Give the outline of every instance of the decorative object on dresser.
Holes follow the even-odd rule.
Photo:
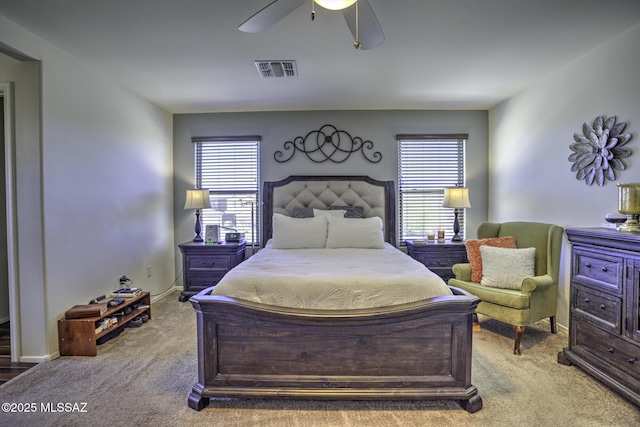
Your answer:
[[[420,262],[432,271],[440,276],[446,282],[451,278],[455,277],[452,271],[452,266],[455,264],[468,262],[466,249],[463,242],[454,242],[434,243],[432,239],[430,243],[420,244],[408,239],[406,242],[408,255]]]
[[[58,321],[59,352],[61,356],[97,356],[97,343],[107,339],[112,334],[116,334],[130,323],[145,315],[147,320],[151,318],[150,292],[142,292],[138,296],[129,298],[114,306],[104,303],[91,304],[84,307],[95,307],[91,316],[75,317],[73,308],[66,312],[66,318]]]
[[[570,144],[570,150],[574,152],[569,156],[568,160],[573,163],[570,171],[577,172],[576,176],[577,180],[585,180],[586,185],[592,185],[594,181],[600,186],[604,185],[606,179],[614,182],[616,178],[616,171],[621,171],[627,169],[622,159],[631,156],[631,151],[624,146],[632,138],[630,133],[622,133],[626,126],[625,122],[616,123],[616,117],[612,116],[605,120],[604,116],[597,116],[592,125],[585,121],[582,128],[582,134],[574,133],[574,142]]]
[[[290,156],[283,158],[284,152],[279,150],[274,153],[274,159],[278,162],[283,163],[291,160],[297,151],[304,153],[310,160],[316,163],[321,163],[328,160],[334,163],[342,163],[348,159],[354,152],[360,151],[365,159],[372,163],[379,163],[383,157],[379,151],[372,152],[371,159],[365,150],[373,150],[374,145],[372,141],[368,140],[364,141],[359,137],[353,137],[347,132],[343,130],[338,130],[334,125],[326,124],[317,130],[311,131],[304,137],[300,136],[296,137],[293,141],[286,141],[283,146],[284,151],[291,151]]]
[[[567,229],[566,233],[571,244],[570,319],[569,328],[569,346],[558,354],[558,362],[567,365],[574,364],[640,407],[640,234],[596,227]]]
[[[225,242],[215,245],[208,245],[202,242],[188,242],[178,245],[182,253],[183,265],[183,290],[180,295],[179,301],[187,301],[190,297],[207,288],[216,285],[221,278],[231,269],[244,260],[246,243],[242,242]]]
[[[520,355],[520,342],[525,326],[549,317],[551,333],[557,333],[555,320],[557,305],[558,279],[562,245],[562,228],[552,224],[532,222],[514,222],[496,223],[484,222],[478,228],[476,242],[467,241],[468,258],[471,264],[457,264],[452,267],[456,277],[448,281],[448,285],[458,287],[480,298],[477,312],[503,322],[513,325],[515,333],[514,354]],[[527,256],[522,249],[535,248],[535,255],[528,254],[534,258],[533,269],[528,272],[522,268],[531,262],[522,262],[522,258]],[[510,257],[504,253],[489,253],[486,258],[481,249],[485,247],[514,251]],[[482,278],[474,274],[474,263],[481,262],[483,273]],[[471,253],[470,248],[476,248],[481,254]],[[493,276],[485,277],[484,270],[490,271]],[[515,249],[511,245],[515,237]]]
[[[443,207],[450,208],[454,208],[454,220],[453,227],[454,235],[451,240],[453,242],[459,242],[463,239],[459,236],[460,227],[458,218],[460,209],[470,208],[468,189],[464,187],[453,187],[449,188],[445,188],[444,191]]]
[[[186,197],[184,209],[195,209],[196,220],[195,221],[195,236],[192,242],[202,242],[203,240],[201,233],[202,227],[200,217],[200,209],[211,208],[211,204],[209,196],[209,190],[205,189],[189,189],[186,193]]]
[[[640,231],[640,223],[639,219],[640,211],[640,183],[631,183],[627,184],[618,184],[619,194],[619,212],[626,215],[627,219],[619,228],[620,230],[627,231]]]

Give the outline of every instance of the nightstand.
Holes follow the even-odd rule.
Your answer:
[[[183,302],[188,300],[192,296],[209,287],[216,285],[227,272],[244,260],[245,256],[245,242],[239,243],[230,243],[226,242],[213,245],[209,245],[202,242],[187,242],[179,245],[181,251],[183,256],[183,290],[179,297],[179,301]]]
[[[425,265],[425,266],[438,275],[446,282],[451,278],[455,277],[451,268],[454,264],[461,263],[468,263],[466,248],[464,242],[456,242],[446,241],[442,243],[432,243],[416,244],[409,240],[406,241],[408,255]]]

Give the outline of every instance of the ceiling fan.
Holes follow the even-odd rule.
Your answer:
[[[312,0],[312,9],[311,20],[315,19],[315,3],[329,10],[342,10],[344,16],[348,26],[355,40],[354,45],[356,49],[366,50],[378,46],[384,42],[384,35],[381,27],[368,1],[364,0]],[[238,27],[241,31],[249,33],[257,33],[262,31],[279,21],[309,0],[275,0],[252,16]]]

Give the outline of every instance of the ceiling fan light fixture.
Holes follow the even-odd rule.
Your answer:
[[[326,9],[333,10],[340,10],[345,9],[356,3],[357,0],[314,0],[317,4]]]

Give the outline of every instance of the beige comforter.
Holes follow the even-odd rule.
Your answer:
[[[245,300],[278,306],[330,310],[367,308],[388,306],[440,296],[452,294],[442,279],[423,265],[389,244],[383,249],[273,249],[269,243],[264,248],[226,274],[213,290],[211,295],[223,295]]]

